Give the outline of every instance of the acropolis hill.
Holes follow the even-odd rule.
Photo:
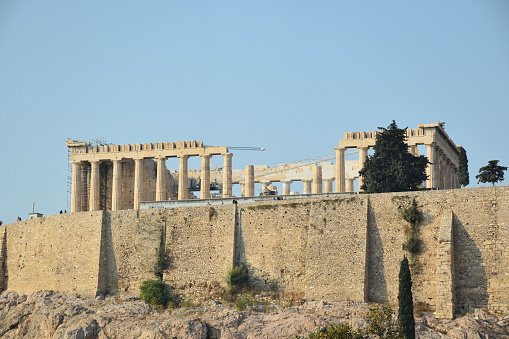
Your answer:
[[[302,294],[309,300],[344,301],[369,301],[395,304],[397,299],[399,262],[407,252],[402,249],[408,224],[401,218],[400,211],[415,200],[424,216],[419,226],[424,248],[418,256],[420,267],[413,275],[413,299],[435,309],[437,317],[452,318],[455,313],[465,313],[472,307],[503,313],[509,312],[509,279],[505,269],[509,266],[509,186],[457,189],[457,148],[436,123],[409,132],[424,143],[431,141],[428,153],[435,161],[428,169],[428,187],[440,187],[440,190],[376,194],[355,194],[343,182],[355,176],[342,157],[350,142],[367,149],[373,140],[373,132],[348,135],[336,150],[338,157],[332,176],[323,178],[320,166],[314,165],[312,172],[313,195],[284,196],[285,200],[255,201],[252,184],[257,176],[252,167],[247,168],[242,189],[247,200],[231,205],[231,157],[224,146],[211,149],[198,142],[158,144],[98,146],[67,142],[74,151],[73,194],[73,212],[21,221],[3,226],[0,235],[1,286],[7,290],[26,294],[41,290],[71,292],[93,297],[98,294],[137,293],[142,281],[154,278],[154,266],[158,249],[163,245],[171,260],[162,279],[184,298],[204,299],[219,284],[228,268],[241,263],[247,264],[254,287],[267,290],[273,287]],[[138,209],[156,205],[175,192],[177,199],[187,197],[187,162],[181,159],[177,188],[164,168],[164,160],[157,161],[156,171],[149,173],[151,158],[202,156],[202,198],[209,194],[207,158],[213,153],[225,154],[223,194],[229,203],[222,205],[212,198],[213,205],[187,207],[176,204],[160,208]],[[307,175],[306,171],[289,168],[287,173],[263,173],[273,181]],[[325,193],[320,186],[323,179],[335,179],[337,191]],[[152,190],[156,192],[156,202],[143,202]],[[360,162],[366,153],[360,152]]]

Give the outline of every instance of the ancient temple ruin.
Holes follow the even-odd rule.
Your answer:
[[[371,132],[346,132],[335,149],[335,164],[325,159],[311,163],[298,163],[282,164],[272,168],[265,165],[247,165],[245,170],[232,170],[232,155],[226,146],[206,146],[200,141],[187,141],[118,145],[106,145],[94,146],[87,142],[67,140],[72,168],[71,212],[81,211],[139,209],[141,201],[185,200],[196,197],[189,192],[192,187],[199,187],[200,199],[211,199],[211,189],[218,185],[223,198],[232,197],[232,184],[239,184],[242,188],[242,197],[255,197],[255,183],[260,183],[265,191],[274,182],[280,182],[283,188],[282,195],[291,195],[291,183],[298,181],[303,182],[304,194],[354,192],[354,181],[358,179],[358,187],[362,186],[362,179],[357,172],[362,168],[369,151],[375,144],[377,131]],[[460,187],[457,175],[459,150],[443,129],[443,122],[418,125],[418,129],[408,129],[406,134],[410,152],[418,156],[417,145],[425,145],[430,163],[427,170],[428,179],[424,187],[434,189],[451,189]],[[223,167],[220,173],[220,183],[212,183],[210,163],[213,155],[223,156]],[[188,159],[193,156],[201,158],[201,168],[197,170],[188,170]],[[166,163],[167,158],[179,158],[179,172],[167,170]],[[345,160],[345,155],[359,153],[358,160]]]

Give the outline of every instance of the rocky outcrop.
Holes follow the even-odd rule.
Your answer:
[[[329,304],[322,302],[307,302],[300,306],[285,308],[281,306],[267,303],[247,307],[246,311],[237,311],[231,307],[222,305],[219,301],[208,301],[198,307],[158,310],[133,297],[124,298],[118,297],[91,299],[83,299],[73,295],[49,292],[37,292],[27,297],[10,292],[4,292],[0,297],[0,338],[41,338],[92,339],[135,338],[152,339],[177,338],[219,338],[223,339],[252,338],[290,338],[295,335],[306,336],[309,332],[332,323],[348,322],[356,328],[366,325],[363,316],[367,310],[368,304],[348,302]],[[509,334],[509,317],[496,318],[482,310],[476,309],[469,315],[448,321],[435,319],[430,313],[416,319],[416,326],[419,338],[507,338]]]

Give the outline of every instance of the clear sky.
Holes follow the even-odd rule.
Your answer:
[[[48,216],[67,208],[67,156],[66,139],[93,140],[101,137],[114,144],[191,140],[200,140],[209,145],[265,147],[267,151],[233,151],[233,169],[244,168],[246,164],[277,164],[331,152],[346,131],[372,131],[395,120],[400,127],[416,128],[419,123],[446,121],[446,131],[455,143],[465,146],[469,159],[470,187],[478,186],[474,176],[489,160],[498,159],[501,165],[509,166],[509,0],[389,1],[142,1],[110,0],[106,1],[4,0],[0,2],[0,220],[8,224],[18,217],[27,218],[34,201],[36,211]],[[177,168],[179,163],[168,161],[168,168]],[[199,161],[192,161],[189,168],[199,168]]]

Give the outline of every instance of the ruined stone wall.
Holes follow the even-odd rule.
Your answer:
[[[154,210],[143,211],[133,210],[119,211],[106,212],[106,217],[105,224],[110,226],[105,232],[104,243],[112,249],[108,252],[107,259],[109,257],[107,273],[109,280],[114,282],[108,288],[108,293],[114,293],[116,288],[119,292],[127,292],[135,294],[139,294],[139,287],[142,281],[149,279],[155,279],[154,266],[157,260],[157,251],[161,243],[161,239],[164,229],[164,220],[161,218],[160,211]],[[114,281],[118,276],[116,286]],[[112,234],[108,238],[108,232]]]
[[[505,275],[509,262],[509,233],[507,229],[509,218],[509,186],[494,188],[490,187],[482,188],[425,192],[412,192],[370,195],[370,207],[368,211],[369,224],[368,297],[370,301],[397,303],[399,263],[403,255],[410,255],[401,248],[406,239],[405,230],[406,223],[399,215],[399,209],[410,204],[412,199],[416,200],[420,209],[423,213],[423,219],[419,226],[423,247],[418,257],[419,268],[413,276],[413,285],[414,301],[426,303],[432,308],[436,307],[437,284],[437,267],[438,237],[444,213],[452,213],[453,250],[452,254],[454,271],[453,283],[457,310],[461,312],[468,312],[470,307],[489,307],[493,310],[509,310],[509,279]],[[450,271],[450,263],[445,264]]]
[[[169,258],[169,266],[164,275],[164,280],[177,290],[174,292],[184,297],[189,293],[195,293],[197,289],[202,291],[202,295],[211,292],[211,288],[220,283],[227,270],[233,268],[234,248],[234,242],[236,205],[225,205],[223,206],[206,206],[190,208],[177,208],[165,210],[162,216],[166,221],[166,247]]]
[[[187,294],[205,296],[220,283],[226,271],[236,264],[247,263],[254,286],[266,290],[273,288],[304,293],[306,299],[345,300],[364,300],[396,304],[400,260],[409,253],[401,249],[407,237],[409,225],[400,216],[401,209],[409,206],[414,198],[423,215],[418,232],[423,245],[413,270],[414,301],[441,308],[437,314],[450,315],[453,310],[468,312],[471,307],[487,307],[495,311],[509,311],[509,279],[507,275],[509,264],[509,186],[453,190],[344,196],[316,199],[264,202],[251,204],[144,210],[81,212],[22,221],[3,226],[0,231],[0,266],[6,268],[1,283],[8,290],[26,293],[47,289],[91,295],[124,292],[138,294],[138,288],[142,281],[155,278],[154,269],[159,246],[164,245],[170,261],[163,278],[183,299]],[[449,285],[451,291],[436,291]],[[451,299],[457,304],[450,308]]]
[[[22,221],[11,224],[5,226],[6,250],[4,258],[6,270],[4,277],[4,285],[8,291],[16,291],[27,294],[42,290],[51,290],[71,292],[78,292],[83,295],[94,297],[96,292],[98,283],[102,220],[102,211],[96,212],[84,212],[68,214],[62,214]]]
[[[241,208],[236,254],[236,261],[246,263],[250,271],[255,287],[267,290],[276,287],[281,290],[287,290],[304,293],[307,298],[335,301],[344,300],[364,301],[364,280],[366,248],[366,199],[361,197],[325,200],[313,200],[288,203],[284,201],[277,201],[272,204],[259,204]]]

